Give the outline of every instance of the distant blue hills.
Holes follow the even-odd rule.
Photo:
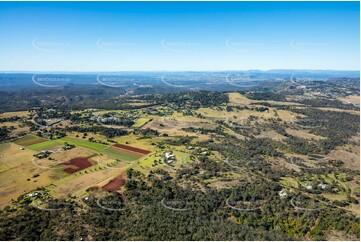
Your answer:
[[[203,89],[206,83],[209,90],[222,90],[225,86],[229,89],[232,87],[237,90],[242,89],[249,89],[254,86],[258,86],[266,85],[273,82],[283,82],[291,79],[299,79],[324,80],[338,78],[360,78],[360,71],[322,70],[300,70],[278,69],[265,71],[259,70],[237,71],[236,70],[220,71],[156,71],[152,72],[148,71],[130,72],[132,71],[116,72],[33,72],[29,71],[17,72],[4,72],[0,73],[0,91],[14,91],[28,89],[37,89],[52,88],[71,85],[100,85],[127,89],[136,87],[149,88],[153,86],[165,86],[171,88],[180,88],[192,86],[195,89]]]

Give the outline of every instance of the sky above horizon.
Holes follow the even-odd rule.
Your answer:
[[[360,11],[359,2],[20,2],[0,2],[0,71],[72,71],[76,72],[111,71],[191,71],[296,69],[351,70],[359,70],[360,62]]]

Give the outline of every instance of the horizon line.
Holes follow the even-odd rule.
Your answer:
[[[219,70],[118,70],[106,71],[102,70],[98,71],[48,71],[26,70],[0,70],[0,73],[23,73],[23,74],[27,73],[31,74],[36,73],[80,73],[78,74],[87,73],[106,73],[129,72],[140,72],[138,73],[151,72],[157,73],[162,72],[233,72],[240,71],[238,72],[251,71],[267,72],[274,71],[327,71],[354,72],[360,72],[360,68],[359,70],[351,69],[288,69],[276,68],[274,69],[233,69],[225,70],[227,69]]]

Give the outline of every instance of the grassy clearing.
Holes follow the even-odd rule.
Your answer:
[[[339,194],[325,193],[323,194],[322,195],[322,196],[332,201],[338,200],[339,201],[345,201],[347,198],[346,194],[338,193]]]
[[[29,149],[21,150],[19,145],[12,143],[7,143],[3,144],[0,144],[0,153],[3,157],[0,157],[0,166],[1,170],[0,175],[0,207],[1,207],[11,204],[11,199],[15,199],[22,194],[32,191],[38,187],[45,186],[60,178],[57,171],[50,169],[42,168],[42,162],[39,167],[39,161],[35,165],[33,162],[33,156],[36,152]],[[43,159],[44,163],[48,160]]]
[[[194,127],[196,128],[205,127],[209,128],[216,127],[210,120],[202,119],[196,117],[190,116],[185,116],[181,113],[175,113],[170,116],[162,117],[158,117],[154,118],[152,122],[150,122],[143,127],[145,128],[149,128],[157,130],[161,133],[166,133],[171,136],[186,136],[191,134],[181,129],[183,128]]]
[[[47,139],[38,137],[36,136],[31,135],[27,135],[19,139],[13,142],[15,143],[22,146],[28,146],[32,145],[46,141],[47,141]]]
[[[63,144],[64,142],[68,142],[69,144],[73,144],[77,146],[81,146],[87,148],[98,151],[102,151],[106,149],[107,147],[107,146],[102,144],[91,142],[84,140],[69,137],[65,137],[65,138],[58,139],[57,142]]]
[[[331,151],[327,156],[328,159],[337,160],[341,160],[345,162],[345,167],[352,169],[356,169],[359,170],[360,168],[360,156],[359,151],[360,147],[355,145],[348,145],[344,147],[338,147],[334,150]],[[357,147],[357,150],[352,149]]]
[[[30,131],[30,127],[21,125],[21,122],[15,121],[17,122],[6,122],[0,123],[0,127],[14,127],[15,129],[10,131],[10,136],[15,137],[21,136],[22,134],[27,133]]]
[[[268,138],[279,141],[285,139],[285,136],[281,135],[278,133],[274,131],[264,131],[266,132],[261,132],[261,134],[256,136],[258,138]]]
[[[16,167],[21,165],[31,160],[33,156],[36,152],[29,150],[30,149],[21,150],[22,147],[16,144],[12,143],[2,143],[4,144],[0,144],[0,157],[1,171]]]
[[[150,139],[140,139],[140,136],[132,134],[130,134],[126,136],[123,136],[112,138],[120,144],[128,145],[147,150],[153,150],[154,148],[154,146],[150,144],[153,142],[158,142],[164,139],[164,137],[153,137]]]
[[[0,118],[6,118],[16,116],[23,117],[28,115],[29,113],[29,111],[18,111],[16,112],[8,112],[2,113],[0,114]]]
[[[228,96],[229,94],[229,99],[231,104],[234,105],[249,105],[252,101],[253,103],[253,101],[244,96],[239,93],[229,93]]]
[[[181,165],[186,163],[190,161],[190,154],[182,152],[176,151],[173,152],[173,153],[176,157],[177,160],[174,165],[176,167],[180,167]]]
[[[142,118],[144,117],[140,118],[136,120],[134,125],[131,127],[139,127],[143,125],[151,119],[149,118]]]
[[[133,153],[124,151],[120,149],[114,147],[110,147],[102,151],[102,153],[108,156],[113,158],[118,159],[125,161],[133,161],[138,159],[143,156],[142,155],[138,155]]]
[[[162,157],[162,156],[164,152],[163,150],[161,151],[157,151],[152,153],[147,156],[142,158],[137,162],[141,168],[142,167],[151,168],[154,163],[155,160],[158,161],[163,158]],[[158,166],[160,165],[158,162]]]
[[[154,162],[154,160],[158,160],[160,158],[156,156],[156,153],[154,153],[142,159],[138,162],[140,166],[147,167],[152,167],[152,166]]]
[[[297,181],[293,178],[289,177],[284,177],[280,180],[280,184],[285,187],[290,188],[298,188],[298,185]]]
[[[351,96],[348,96],[344,98],[339,98],[339,100],[350,103],[359,104],[360,104],[360,96],[353,95],[349,95]]]
[[[344,112],[352,114],[359,115],[360,113],[359,111],[355,110],[349,110],[336,108],[322,107],[317,107],[317,109],[325,111],[331,111],[340,112]]]
[[[50,141],[47,141],[35,144],[28,146],[27,147],[27,148],[38,151],[45,150],[61,146],[58,142],[52,140],[48,140]]]
[[[288,128],[287,127],[286,131],[288,134],[302,138],[318,140],[322,140],[326,138],[324,137],[312,134],[307,131],[303,130],[296,130]]]

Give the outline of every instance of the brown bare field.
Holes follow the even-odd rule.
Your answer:
[[[125,184],[125,180],[122,175],[123,174],[120,174],[118,175],[107,183],[106,185],[102,187],[103,190],[110,191],[114,191],[118,190]]]
[[[67,194],[71,194],[76,195],[80,197],[87,195],[86,189],[90,187],[99,186],[99,187],[103,186],[111,179],[116,175],[125,171],[131,165],[124,163],[119,163],[118,165],[110,168],[100,169],[86,174],[78,175],[74,174],[67,177],[54,183],[55,187],[52,191],[52,195],[58,198],[67,196]]]
[[[88,157],[94,154],[93,152],[85,148],[80,147],[76,147],[70,150],[61,151],[56,153],[51,154],[51,158],[56,161],[63,162],[70,160],[75,157]]]
[[[89,160],[92,157],[76,157],[78,158],[74,158],[66,162],[59,164],[65,167],[64,172],[71,174],[72,174],[87,168],[93,165]]]
[[[130,146],[121,144],[114,144],[113,146],[117,147],[118,148],[134,152],[146,155],[147,154],[151,153],[151,151],[146,150]]]

